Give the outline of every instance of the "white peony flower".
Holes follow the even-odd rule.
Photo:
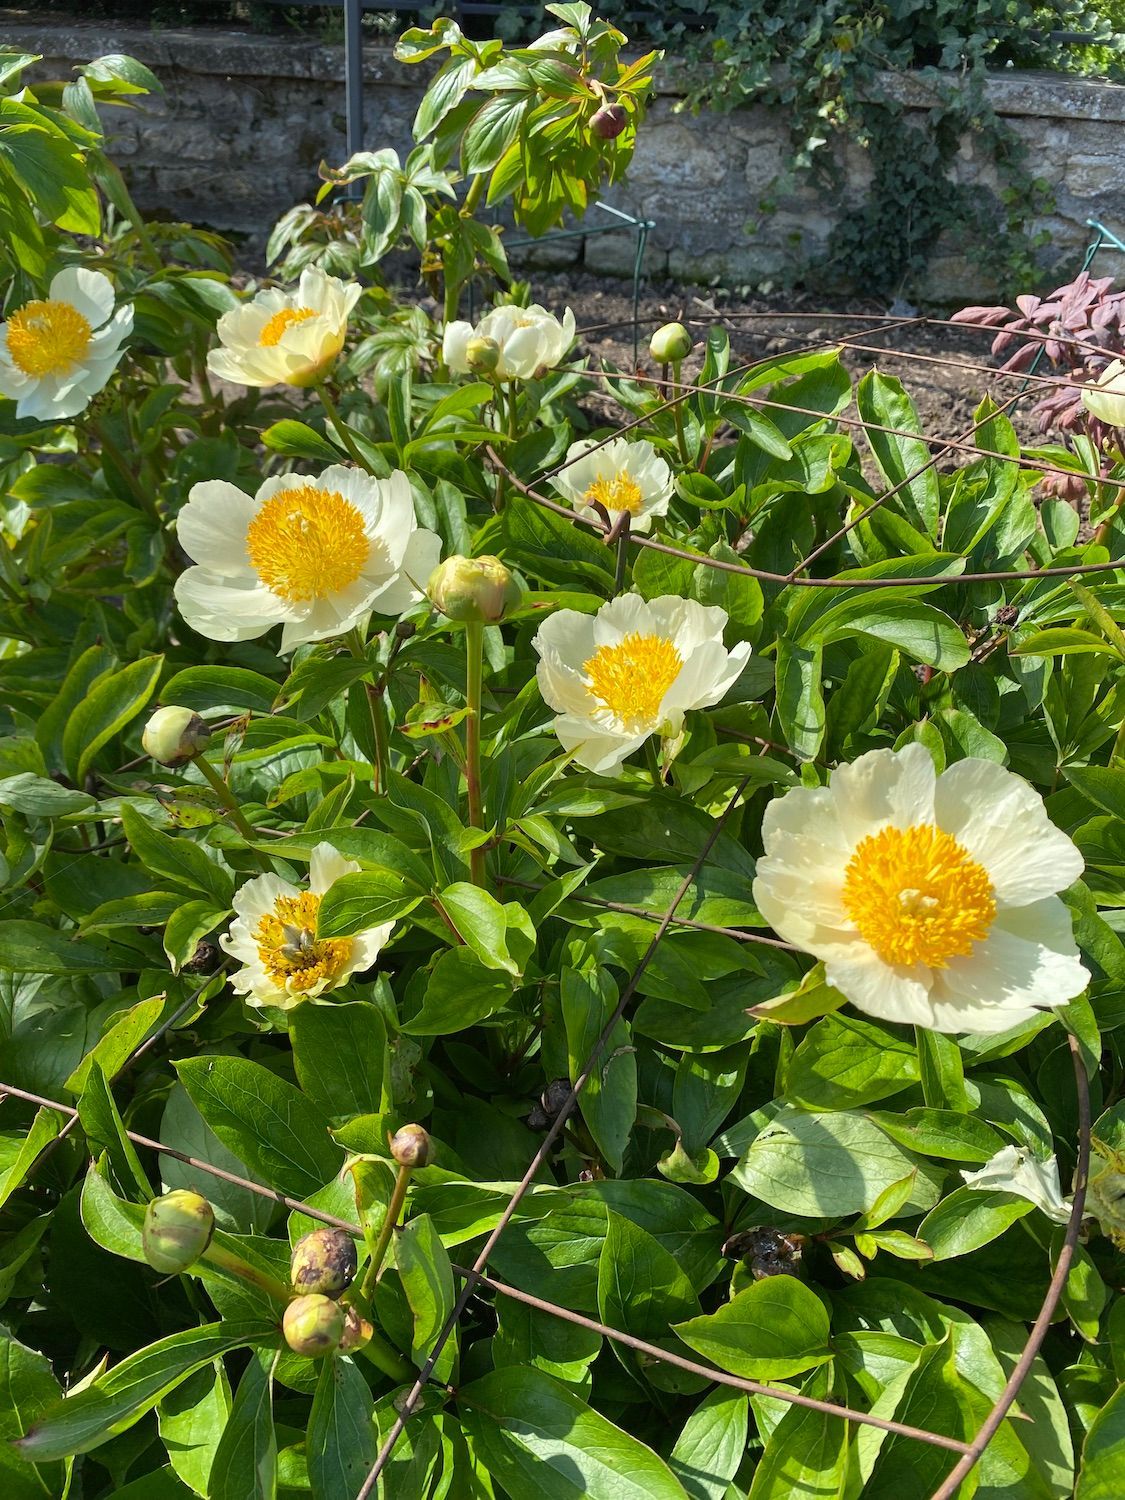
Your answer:
[[[650,531],[653,518],[666,514],[673,489],[673,476],[669,466],[650,442],[643,440],[632,441],[619,437],[590,452],[597,440],[587,439],[576,441],[568,450],[566,464],[553,479],[554,486],[584,517],[597,517],[591,503],[598,502],[605,508],[612,523],[623,513],[629,514],[631,530],[638,532]]]
[[[253,498],[225,480],[195,484],[176,524],[179,541],[194,563],[176,581],[175,594],[183,619],[201,634],[215,640],[234,641],[258,637],[277,623],[284,623],[281,650],[344,633],[368,614],[398,615],[423,598],[426,582],[440,559],[440,538],[416,525],[410,485],[401,470],[380,481],[357,468],[332,466],[315,478],[293,474],[267,480]]]
[[[260,875],[241,886],[234,898],[235,919],[219,945],[244,966],[232,976],[232,987],[252,1005],[289,1009],[305,1000],[342,985],[355,972],[370,968],[392,933],[393,922],[370,928],[348,938],[316,939],[317,920],[322,897],[341,876],[359,871],[358,863],[344,859],[325,841],[312,849],[308,890],[303,890],[274,875]]]
[[[123,353],[122,344],[133,329],[133,308],[129,304],[114,311],[115,295],[111,280],[99,272],[69,267],[58,273],[50,283],[47,299],[27,302],[0,327],[0,395],[17,400],[16,417],[53,421],[78,415],[107,383]]]
[[[611,774],[654,733],[668,740],[680,734],[686,711],[717,704],[740,675],[752,649],[744,642],[728,652],[721,638],[728,618],[724,610],[671,595],[645,602],[636,594],[625,594],[611,600],[592,616],[564,608],[543,621],[532,643],[541,657],[536,674],[543,698],[558,715],[553,726],[562,745],[584,767],[598,774]]]
[[[1062,1197],[1057,1159],[1053,1156],[1044,1160],[1036,1157],[1028,1149],[1012,1144],[1000,1149],[978,1172],[960,1172],[968,1187],[979,1190],[1007,1192],[1026,1199],[1056,1223],[1066,1223],[1070,1218],[1071,1204]]]
[[[795,788],[768,804],[763,824],[764,856],[758,861],[754,901],[779,936],[825,961],[827,981],[862,1010],[883,1020],[918,1024],[945,1032],[1001,1032],[1081,994],[1090,979],[1077,954],[1069,911],[1056,895],[1080,876],[1084,862],[1071,840],[1050,822],[1041,798],[1025,781],[989,760],[965,759],[937,776],[928,750],[912,743],[899,751],[875,750],[836,770],[828,788]]]
[[[540,305],[525,308],[502,306],[487,314],[475,327],[464,320],[446,325],[443,338],[443,361],[452,372],[463,374],[473,373],[468,358],[468,347],[472,340],[491,339],[498,345],[499,354],[494,373],[498,380],[505,382],[515,379],[527,380],[542,374],[560,364],[575,338],[575,321],[573,311],[567,307],[561,323]]]
[[[302,387],[313,385],[325,376],[344,345],[349,315],[363,290],[358,284],[346,284],[313,266],[303,271],[296,291],[287,292],[274,288],[260,292],[248,303],[222,315],[216,329],[221,346],[208,354],[207,369],[225,381],[262,388],[280,383]]]
[[[1118,359],[1110,363],[1094,383],[1083,387],[1081,394],[1082,403],[1091,414],[1106,424],[1125,428],[1125,361]]]

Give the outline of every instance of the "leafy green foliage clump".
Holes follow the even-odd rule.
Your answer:
[[[1053,1315],[1019,1396],[962,1489],[1029,1499],[1114,1494],[1121,1452],[1123,1182],[1125,583],[1122,429],[1105,419],[1076,445],[1022,450],[1008,412],[983,398],[973,444],[944,452],[900,383],[874,369],[856,382],[831,346],[734,365],[724,330],[660,330],[647,369],[594,368],[574,347],[573,320],[499,290],[502,243],[473,213],[512,144],[529,215],[576,203],[620,163],[578,129],[615,100],[635,120],[644,99],[587,6],[555,5],[559,28],[527,55],[457,54],[463,70],[509,68],[457,122],[462,146],[495,92],[518,119],[500,157],[419,146],[405,167],[376,152],[343,172],[366,180],[363,205],[279,230],[286,284],[235,291],[224,244],[187,226],[142,223],[103,151],[97,106],[156,85],[129,59],[101,58],[65,88],[21,88],[25,58],[6,59],[0,157],[10,178],[0,401],[0,955],[0,1441],[4,1496],[233,1500],[356,1496],[739,1500],[932,1494],[998,1401],[1044,1304]],[[381,259],[410,239],[440,291],[441,323],[377,283]],[[494,309],[475,327],[459,318],[466,286],[493,272]],[[1080,508],[1038,486],[1060,473],[1082,490]],[[423,107],[432,124],[452,85],[440,70]],[[566,120],[550,143],[529,121]]]

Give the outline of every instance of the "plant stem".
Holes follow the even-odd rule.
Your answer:
[[[319,382],[314,388],[337,435],[341,444],[356,465],[369,473],[374,472],[361,453],[348,429],[344,423],[337,407],[329,395],[325,383]]]
[[[494,401],[497,418],[497,430],[502,432],[506,430],[508,424],[506,419],[503,389],[501,383],[493,377]],[[498,469],[495,478],[494,510],[498,513],[503,510],[506,496],[506,478],[502,469]]]
[[[466,700],[469,712],[465,722],[466,734],[466,764],[465,771],[470,827],[480,829],[484,827],[481,784],[481,755],[480,744],[484,626],[482,622],[471,621],[466,623]],[[478,846],[470,851],[471,878],[474,884],[482,887],[485,883],[484,849]]]
[[[373,789],[376,795],[384,795],[386,791],[389,763],[388,729],[383,698],[383,690],[381,686],[365,680],[364,685],[371,721],[375,750],[375,757]],[[346,634],[345,641],[350,651],[358,660],[366,660],[366,653],[358,629],[353,629]]]
[[[203,754],[193,757],[193,762],[209,784],[221,803],[229,812],[233,821],[266,873],[274,874],[273,867],[267,856],[254,846],[255,831],[243,813],[238,803],[226,782],[209,762]]]
[[[232,1251],[224,1247],[211,1243],[203,1253],[201,1259],[210,1265],[230,1273],[253,1285],[284,1305],[291,1299],[292,1294],[289,1288],[271,1276],[248,1264]]]
[[[353,1352],[366,1359],[395,1381],[400,1383],[412,1379],[416,1373],[413,1367],[403,1358],[374,1330],[367,1343]]]
[[[477,174],[471,183],[460,211],[461,217],[471,217],[475,211],[483,191],[485,178],[484,174]]]
[[[378,1238],[367,1267],[359,1291],[358,1300],[362,1307],[369,1307],[390,1241],[403,1209],[412,1171],[410,1166],[400,1164],[394,1188]]]
[[[614,593],[619,594],[623,591],[628,563],[630,526],[628,513],[625,515],[625,523],[622,527],[618,536],[614,588]]]
[[[673,414],[678,445],[681,461],[686,466],[690,463],[687,447],[683,416],[682,405],[685,395],[680,382],[681,361],[672,361],[673,383]]]

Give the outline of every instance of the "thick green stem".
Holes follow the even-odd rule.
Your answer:
[[[324,382],[315,385],[316,392],[341,444],[356,465],[369,473],[374,473],[370,465],[363,456],[342,419],[337,407],[328,393]]]
[[[672,361],[673,383],[673,414],[678,445],[681,461],[686,467],[690,463],[687,446],[682,409],[685,393],[680,383],[681,361]]]
[[[484,828],[481,780],[481,724],[484,626],[482,622],[467,622],[466,627],[466,701],[469,712],[465,722],[466,734],[466,759],[465,776],[468,800],[469,822],[472,828],[480,829]],[[472,882],[479,886],[485,885],[485,864],[483,848],[478,846],[469,851]]]
[[[413,1168],[400,1164],[396,1181],[379,1236],[364,1274],[357,1299],[361,1308],[369,1307],[392,1236],[402,1212]]]
[[[477,174],[470,185],[463,204],[460,210],[460,215],[467,218],[472,216],[475,211],[481,197],[485,182],[485,174]]]
[[[413,1380],[418,1372],[377,1333],[373,1331],[369,1341],[354,1352],[370,1362],[392,1379],[400,1383]]]
[[[373,789],[377,796],[385,794],[388,779],[389,761],[388,729],[382,686],[365,680],[364,687],[370,715],[375,751],[374,778]],[[349,650],[358,660],[366,660],[366,651],[358,629],[352,629],[345,637]]]
[[[212,1266],[236,1276],[257,1288],[284,1305],[291,1299],[292,1294],[289,1288],[271,1276],[248,1264],[233,1252],[212,1242],[203,1253],[201,1259]]]
[[[243,813],[238,803],[226,782],[209,762],[204,755],[200,754],[193,758],[193,762],[209,784],[219,800],[230,814],[231,818],[266,873],[274,873],[272,864],[266,855],[254,847],[255,831]]]

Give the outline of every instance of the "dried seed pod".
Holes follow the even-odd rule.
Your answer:
[[[760,1226],[731,1236],[722,1247],[722,1254],[742,1259],[755,1279],[763,1279],[776,1275],[800,1275],[803,1247],[806,1241],[803,1235],[780,1230],[771,1226]]]
[[[283,1331],[287,1344],[293,1352],[312,1358],[320,1358],[335,1352],[339,1345],[345,1329],[345,1309],[330,1298],[319,1294],[299,1296],[287,1305],[283,1318]]]
[[[142,1246],[146,1261],[153,1269],[165,1274],[174,1274],[188,1270],[205,1251],[212,1237],[215,1225],[214,1214],[210,1203],[198,1193],[184,1189],[177,1189],[154,1199],[147,1205],[142,1231]]]
[[[300,1239],[291,1253],[290,1282],[295,1293],[318,1294],[337,1299],[350,1285],[357,1270],[357,1252],[355,1243],[351,1236],[342,1230],[327,1228],[312,1231]]]

